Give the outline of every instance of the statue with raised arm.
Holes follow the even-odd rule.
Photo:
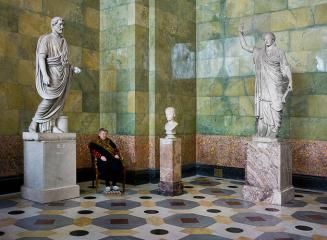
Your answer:
[[[264,48],[258,48],[250,46],[246,43],[243,24],[241,24],[239,29],[240,35],[240,43],[242,48],[248,52],[253,53],[253,57],[255,66],[255,91],[254,95],[256,124],[256,135],[260,137],[276,138],[281,124],[283,105],[289,92],[292,91],[292,78],[291,71],[284,52],[277,47],[275,40],[276,40],[275,35],[271,32],[263,34]]]
[[[46,132],[61,133],[64,131],[59,128],[57,122],[62,112],[66,98],[67,98],[72,78],[73,73],[79,73],[82,71],[77,67],[73,67],[68,61],[68,47],[65,38],[63,37],[64,21],[61,17],[54,17],[51,21],[52,32],[41,36],[38,41],[36,51],[36,84],[37,92],[43,99],[40,103],[29,127],[29,132]]]

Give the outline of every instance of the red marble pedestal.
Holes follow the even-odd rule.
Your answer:
[[[180,195],[183,191],[183,185],[181,181],[181,138],[176,138],[172,139],[160,138],[160,174],[159,193],[163,195],[171,196]]]
[[[248,143],[247,153],[246,174],[246,184],[243,188],[243,196],[245,200],[256,202],[262,201],[270,204],[281,205],[294,199],[294,189],[292,185],[292,157],[290,148],[288,143],[284,141],[278,141],[277,139],[261,138],[255,137],[252,141]]]

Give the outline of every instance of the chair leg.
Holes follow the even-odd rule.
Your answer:
[[[123,175],[123,194],[125,191],[125,186],[126,176],[126,172],[124,168]]]
[[[96,177],[95,182],[96,193],[97,193],[99,185],[99,182],[98,173],[96,173]]]

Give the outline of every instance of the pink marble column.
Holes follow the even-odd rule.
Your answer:
[[[164,195],[172,196],[181,194],[183,191],[183,186],[181,180],[181,138],[176,138],[172,139],[160,138],[160,175],[159,192]]]
[[[261,138],[254,137],[252,141],[248,143],[247,151],[246,170],[246,184],[243,189],[243,196],[245,200],[254,201],[252,202],[263,201],[272,204],[280,205],[294,199],[294,189],[292,185],[292,157],[290,148],[288,143],[283,141],[279,142],[277,139]]]

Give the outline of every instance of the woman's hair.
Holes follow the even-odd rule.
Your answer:
[[[98,133],[103,132],[107,132],[108,134],[108,130],[104,128],[100,128],[98,132]]]

